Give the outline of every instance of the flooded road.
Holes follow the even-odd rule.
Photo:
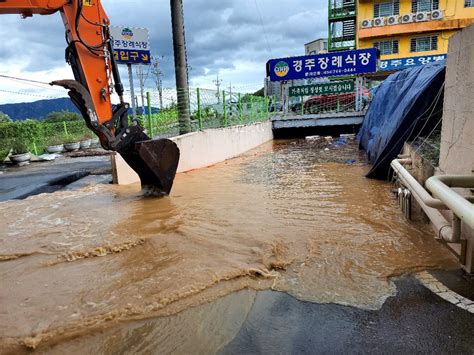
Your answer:
[[[76,192],[61,192],[32,197],[27,200],[0,203],[0,214],[4,223],[0,237],[0,348],[14,349],[18,343],[33,347],[44,343],[54,345],[81,335],[93,336],[95,341],[89,343],[91,349],[115,329],[120,336],[109,337],[111,353],[123,348],[120,342],[132,339],[138,353],[146,353],[147,345],[156,344],[161,336],[168,338],[170,348],[161,348],[162,352],[170,352],[184,345],[183,334],[195,334],[197,325],[210,324],[206,329],[210,341],[202,351],[214,352],[231,340],[252,304],[255,290],[271,289],[288,293],[300,300],[322,303],[334,303],[368,309],[379,309],[387,298],[397,292],[391,277],[428,268],[447,268],[456,266],[456,262],[449,252],[434,241],[430,226],[407,223],[393,200],[388,183],[363,178],[368,167],[362,164],[351,165],[321,160],[322,150],[309,141],[272,141],[240,157],[209,168],[177,175],[171,197],[158,200],[139,197],[139,187],[95,186]],[[181,313],[177,317],[149,319]],[[196,346],[190,337],[189,350]]]

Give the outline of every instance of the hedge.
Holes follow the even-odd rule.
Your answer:
[[[45,152],[48,145],[48,139],[52,137],[77,136],[78,139],[85,135],[90,135],[91,133],[86,126],[84,121],[70,121],[51,123],[34,120],[26,120],[24,121],[8,122],[0,123],[0,161],[4,160],[13,145],[12,142],[19,140],[26,143],[30,151],[39,154]]]

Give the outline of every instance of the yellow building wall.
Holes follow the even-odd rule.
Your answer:
[[[458,31],[445,31],[443,32],[436,32],[419,34],[415,33],[413,34],[400,36],[396,35],[388,37],[374,39],[364,40],[360,40],[358,48],[362,49],[367,48],[373,48],[373,42],[377,42],[381,41],[399,39],[399,53],[390,55],[382,55],[380,59],[391,59],[408,57],[423,56],[441,54],[446,54],[448,50],[448,39]],[[434,51],[416,52],[410,52],[410,46],[411,38],[417,36],[430,36],[432,35],[438,35],[438,50]]]
[[[474,7],[470,7],[464,8],[464,0],[441,0],[439,6],[440,9],[444,11],[444,19],[457,19],[474,18]]]
[[[434,55],[439,54],[446,54],[448,50],[448,39],[458,31],[450,30],[431,32],[423,32],[423,28],[426,28],[426,24],[433,21],[426,22],[421,22],[416,24],[416,28],[420,31],[400,35],[392,34],[390,30],[391,26],[384,26],[387,32],[387,36],[379,38],[367,38],[361,39],[357,38],[357,48],[369,48],[373,47],[373,42],[377,42],[392,39],[399,39],[399,54],[383,55],[381,59],[391,59],[418,56]],[[439,9],[444,12],[444,17],[442,21],[446,20],[467,19],[474,19],[474,7],[464,8],[464,0],[439,0]],[[438,35],[438,50],[434,51],[420,52],[410,52],[410,41],[412,37],[419,36],[431,36],[429,35]],[[359,0],[358,5],[357,27],[359,31],[362,20],[374,18],[374,3],[380,3],[386,1],[376,0]],[[400,15],[411,13],[412,0],[400,0]]]
[[[464,7],[464,0],[439,0],[439,9],[444,12],[444,19],[448,20],[457,19],[474,18],[474,7]],[[386,2],[387,1],[375,0],[374,1],[368,0],[359,0],[358,3],[358,22],[360,26],[362,20],[374,18],[373,13],[373,4],[376,3]],[[400,15],[408,14],[411,13],[411,0],[400,0]]]

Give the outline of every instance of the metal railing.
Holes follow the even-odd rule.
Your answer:
[[[352,5],[346,5],[339,7],[330,7],[328,10],[328,15],[330,20],[337,19],[342,19],[350,17],[355,17],[356,15],[356,8],[355,4],[350,4]]]
[[[270,105],[271,99],[235,90],[230,91],[224,90],[218,92],[217,90],[198,88],[194,88],[189,90],[191,121],[191,131],[197,131],[212,128],[218,128],[264,121],[270,119]],[[140,115],[139,118],[146,129],[151,136],[174,136],[179,134],[178,113],[176,107],[176,90],[168,89],[161,92],[161,100],[159,92],[149,92],[147,95],[149,99],[145,114]],[[160,107],[163,101],[163,108]]]
[[[311,80],[297,80],[284,84],[281,89],[283,96],[276,98],[270,97],[270,111],[283,115],[315,115],[349,113],[361,113],[366,110],[372,98],[371,90],[369,88],[369,83],[363,79],[351,78],[340,79],[342,80],[311,82]]]

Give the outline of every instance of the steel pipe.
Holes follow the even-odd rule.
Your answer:
[[[428,179],[426,183],[427,188],[432,192],[434,196],[441,200],[460,220],[468,225],[472,228],[474,228],[474,205],[451,188],[474,188],[474,175],[464,176],[450,176],[446,175],[444,176],[435,176]]]
[[[410,220],[411,218],[411,207],[412,209],[411,202],[411,198],[412,194],[410,190],[409,189],[405,189],[404,193],[405,207],[405,214],[406,218]]]
[[[410,190],[413,196],[430,220],[438,238],[450,243],[459,243],[461,238],[461,225],[460,220],[454,216],[452,223],[449,223],[443,215],[439,211],[439,209],[447,209],[447,206],[439,200],[432,198],[419,182],[412,177],[410,173],[402,166],[398,160],[394,160],[391,164],[392,168],[397,174],[398,179]],[[399,195],[403,193],[403,189],[399,188],[397,192]]]
[[[414,197],[418,196],[423,202],[426,206],[431,207],[437,209],[448,209],[447,207],[441,200],[433,198],[423,187],[403,166],[398,159],[394,159],[391,164],[392,169],[397,173],[397,175],[407,188],[409,187]]]

